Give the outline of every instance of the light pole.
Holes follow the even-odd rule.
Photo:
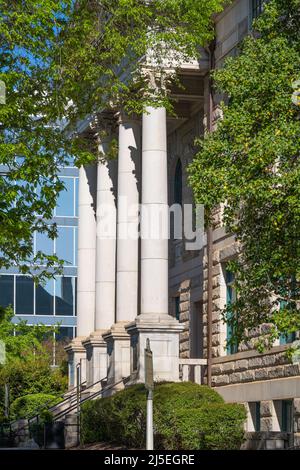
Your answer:
[[[154,445],[153,440],[153,391],[154,387],[153,370],[153,355],[150,346],[150,341],[148,337],[147,339],[145,351],[145,386],[148,391],[147,398],[147,415],[146,438],[146,450],[153,450]]]

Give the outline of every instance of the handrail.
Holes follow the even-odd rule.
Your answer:
[[[56,407],[61,405],[67,402],[75,396],[76,396],[77,391],[77,387],[73,387],[71,390],[71,394],[68,397],[47,409],[47,411],[51,411],[52,410]],[[39,418],[40,414],[39,412],[37,414],[27,419],[27,421],[26,425],[22,426],[23,427],[18,428],[17,432],[20,432],[26,429],[29,425],[34,423],[35,420],[37,423]],[[44,404],[39,407],[38,406],[38,411],[41,411],[48,405],[46,404],[53,402],[53,400],[49,400]],[[12,428],[14,424],[18,423],[19,420],[15,420],[11,422],[6,424],[10,427],[10,432],[13,432]],[[102,380],[96,382],[85,389],[86,390],[87,390],[100,382],[106,379],[100,379]],[[81,386],[87,383],[85,381],[81,383]],[[59,397],[63,397],[66,395],[64,394]]]
[[[121,379],[121,380],[95,392],[89,396],[81,399],[79,403],[82,404],[94,398],[99,395],[100,396],[105,392],[122,383],[128,381],[130,377],[126,377]],[[67,415],[72,411],[77,408],[78,404],[76,401],[74,404],[72,404],[67,408],[61,412],[54,416],[54,422],[56,422],[61,418]],[[30,426],[30,425],[35,418],[38,422],[39,413],[33,417],[28,419],[27,420],[27,424],[21,427],[16,430],[18,433]],[[87,387],[85,391],[91,388],[107,379],[107,377],[99,380]],[[66,399],[60,402],[48,409],[49,411],[56,406],[60,405],[66,401],[71,400],[69,399],[75,395],[73,393],[70,398],[70,396]],[[10,433],[12,433],[12,428],[13,424],[18,422],[18,420],[14,421],[6,424],[9,428]],[[39,408],[43,409],[45,405],[44,405]]]
[[[73,398],[77,394],[77,390],[76,389],[76,393],[71,396],[67,397],[65,400],[50,408],[49,407],[49,411],[50,411],[57,406],[62,405],[63,403],[68,401]],[[83,390],[86,391],[98,384],[102,382],[102,381],[106,379],[106,377],[104,378],[99,380],[90,385]]]
[[[59,405],[60,405],[69,400],[74,396],[77,394],[75,393],[74,393],[70,395],[70,396],[59,402],[54,405],[51,406],[46,410],[51,412],[52,409]],[[28,421],[29,423],[34,420],[38,420],[40,413],[37,413],[37,414],[28,419]],[[53,398],[52,400],[50,400],[43,405],[42,405],[37,409],[39,410],[43,410],[47,404],[53,402]],[[59,396],[61,397],[62,398],[66,395],[64,394]],[[68,393],[67,391],[66,393]]]
[[[82,399],[80,402],[80,405],[94,398],[98,395],[100,395],[100,396],[105,392],[122,383],[125,383],[123,382],[129,379],[126,377],[117,382],[110,385],[106,387],[105,388],[95,392],[91,395]],[[63,417],[67,415],[72,411],[77,408],[77,403],[75,403],[65,410],[64,409],[61,413],[54,417],[54,421],[56,421]],[[101,379],[101,381],[105,380],[106,379]]]

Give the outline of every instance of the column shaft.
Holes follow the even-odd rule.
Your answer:
[[[110,328],[115,321],[115,287],[116,255],[116,197],[115,193],[116,175],[116,161],[98,161],[97,173],[98,171],[97,184],[97,215],[96,256],[96,315],[95,326],[96,330],[106,330]],[[100,151],[105,155],[108,143],[107,141],[100,144]]]
[[[97,175],[95,166],[81,167],[79,171],[79,209],[78,232],[78,269],[77,292],[77,337],[87,336],[94,331],[95,323],[95,269],[96,235],[96,216],[95,212],[96,204],[96,185]]]
[[[141,245],[141,314],[151,314],[162,315],[168,313],[168,224],[169,220],[168,213],[167,152],[166,108],[148,108],[143,117],[143,139],[142,162],[142,201],[141,232],[142,236]],[[152,233],[155,226],[155,234]]]
[[[138,122],[134,121],[125,121],[121,120],[119,127],[119,147],[118,170],[118,203],[117,226],[117,288],[116,311],[116,322],[133,320],[137,314],[138,290],[138,206],[139,202],[138,181],[139,150],[140,132],[140,127]]]
[[[148,108],[143,116],[142,184],[141,243],[141,313],[134,321],[124,327],[131,337],[131,381],[145,383],[144,356],[145,348],[149,340],[153,353],[154,381],[179,381],[179,335],[183,328],[176,319],[168,315],[168,233],[169,215],[168,211],[167,152],[166,110],[162,108]]]

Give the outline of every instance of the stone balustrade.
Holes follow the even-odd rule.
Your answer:
[[[203,383],[203,378],[205,370],[207,366],[207,359],[185,359],[179,358],[179,366],[181,370],[180,376],[182,381],[191,381],[200,385]]]

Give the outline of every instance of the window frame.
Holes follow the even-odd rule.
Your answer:
[[[236,298],[236,293],[234,288],[233,287],[234,280],[234,276],[232,272],[229,271],[225,264],[225,270],[224,274],[226,291],[226,307],[232,303]],[[227,322],[226,323],[226,355],[230,355],[235,354],[238,352],[238,345],[236,344],[228,344],[228,343],[232,337],[234,328]],[[229,321],[232,317],[232,315],[229,315]]]

